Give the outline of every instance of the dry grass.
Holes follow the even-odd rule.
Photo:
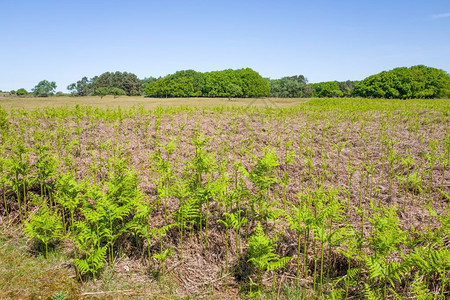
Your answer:
[[[20,228],[1,225],[0,230],[0,299],[48,299],[57,292],[62,292],[73,295],[79,293],[79,286],[65,263],[62,255],[58,252],[51,252],[48,261],[38,253],[34,252],[31,243],[25,243],[25,238]]]
[[[75,279],[75,271],[69,260],[70,253],[62,249],[50,251],[48,260],[37,250],[35,241],[28,241],[20,227],[11,225],[2,218],[0,222],[0,299],[51,299],[59,293],[66,296],[68,299],[182,299],[175,294],[176,290],[172,279],[169,275],[170,280],[166,287],[161,287],[155,278],[148,274],[148,270],[137,262],[124,257],[118,259],[113,273],[108,267],[104,271],[102,277],[94,282],[89,281],[82,284]]]
[[[73,107],[75,104],[93,106],[103,108],[115,108],[120,106],[122,108],[129,108],[135,106],[141,106],[145,109],[152,109],[160,106],[164,107],[177,106],[197,106],[208,107],[223,106],[230,107],[232,106],[245,107],[249,106],[281,108],[288,107],[307,101],[309,99],[301,98],[238,98],[234,99],[222,98],[148,98],[140,96],[123,96],[116,98],[112,96],[106,96],[102,98],[96,96],[82,97],[45,97],[41,98],[35,97],[22,97],[0,96],[0,106],[7,110],[18,109],[32,110],[36,108],[66,106]]]

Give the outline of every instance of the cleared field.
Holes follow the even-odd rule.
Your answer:
[[[273,100],[276,105],[250,104],[252,99],[241,99],[231,102],[221,99],[188,99],[198,104],[187,106],[162,106],[149,110],[143,105],[130,104],[130,109],[108,106],[107,110],[74,102],[35,109],[0,111],[0,159],[1,214],[0,257],[14,257],[15,245],[19,245],[17,254],[25,258],[16,263],[24,275],[28,264],[32,279],[10,282],[11,267],[0,269],[0,298],[16,297],[22,287],[25,297],[48,297],[60,291],[72,297],[205,297],[229,299],[261,296],[270,299],[359,299],[428,298],[445,299],[449,297],[450,243],[450,100],[314,99],[306,102]],[[41,279],[56,286],[40,291],[26,286],[27,282]],[[54,272],[69,279],[52,279],[37,270],[50,270],[55,263]],[[14,233],[21,225],[29,239]],[[155,99],[130,99],[130,103]],[[169,99],[179,104],[182,99]]]
[[[159,106],[165,107],[178,106],[200,106],[205,107],[224,106],[229,107],[233,106],[244,107],[248,106],[280,108],[289,107],[306,101],[310,99],[269,98],[235,98],[231,99],[223,98],[148,98],[140,96],[133,97],[123,96],[116,98],[112,96],[106,96],[102,98],[96,96],[88,97],[44,97],[40,98],[34,97],[0,97],[0,106],[7,110],[14,109],[24,109],[29,110],[46,107],[54,107],[65,106],[72,107],[76,105],[91,106],[107,109],[120,107],[126,109],[135,106],[141,106],[145,109],[153,109]]]

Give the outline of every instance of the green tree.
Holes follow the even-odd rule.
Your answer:
[[[147,85],[151,83],[156,81],[157,79],[153,77],[146,77],[148,78],[143,78],[145,79],[140,80],[140,90],[141,94],[145,94],[145,89]]]
[[[123,90],[119,88],[111,88],[109,92],[110,94],[114,95],[114,98],[116,98],[123,95],[126,95],[126,92]]]
[[[56,87],[57,87],[55,82],[53,81],[50,82],[46,80],[42,80],[32,89],[33,95],[39,97],[47,97],[54,94],[55,92]]]
[[[349,97],[353,96],[354,88],[357,81],[356,81],[346,80],[348,81],[338,82],[337,81],[339,88],[345,97]]]
[[[114,88],[120,89],[124,91],[126,95],[132,96],[135,95],[140,95],[143,90],[142,88],[143,82],[135,74],[126,72],[121,72],[117,71],[115,72],[105,72],[98,76],[94,76],[93,78],[89,79],[85,77],[75,83],[70,84],[67,89],[71,91],[72,95],[81,96],[96,95],[99,88],[106,88],[110,90],[110,91]],[[146,82],[151,82],[151,78],[148,78],[143,80]]]
[[[102,97],[100,98],[102,98],[107,95],[110,94],[110,89],[105,87],[101,87],[97,89],[96,88],[95,95]]]
[[[94,91],[101,87],[105,87],[111,89],[115,88],[120,89],[124,91],[126,95],[131,96],[140,94],[140,90],[141,82],[135,74],[126,72],[121,72],[118,71],[114,72],[106,72],[97,77],[91,78],[92,86]]]
[[[323,82],[312,84],[312,86],[314,89],[313,96],[316,97],[340,97],[344,96],[344,94],[339,87],[339,85],[337,81],[330,81],[328,82]]]
[[[356,84],[354,90],[354,94],[361,97],[386,98],[444,98],[450,96],[450,75],[444,71],[434,68],[419,65],[408,68],[404,67],[394,69],[389,71],[385,71],[368,77]]]
[[[204,73],[204,84],[202,96],[209,97],[235,97],[242,96],[242,84],[239,79],[239,78],[234,70],[229,69],[221,71],[216,71]]]
[[[303,89],[307,84],[307,79],[302,74],[297,76],[284,77],[280,79],[269,80],[270,88],[270,97],[280,97],[284,98],[285,97],[290,98],[299,97],[303,97]]]
[[[270,91],[269,85],[265,79],[260,76],[260,74],[249,68],[244,69],[236,70],[237,76],[241,77],[240,78],[242,91],[243,91],[243,97],[256,97],[265,96],[269,95]]]
[[[145,95],[156,97],[255,97],[268,95],[270,91],[268,82],[264,79],[256,72],[248,68],[247,69],[233,70],[229,69],[227,70],[202,73],[191,70],[179,71],[174,74],[161,78],[148,84],[145,89]]]
[[[72,95],[81,96],[87,96],[93,94],[94,90],[92,84],[92,78],[90,81],[87,77],[83,77],[83,78],[75,83],[73,83],[67,86],[67,90],[71,91]]]
[[[309,84],[305,85],[302,89],[302,96],[306,98],[308,98],[312,97],[314,92],[314,88],[312,84]]]
[[[20,96],[25,96],[29,94],[24,88],[20,88],[22,89],[18,89],[16,92],[17,95]]]

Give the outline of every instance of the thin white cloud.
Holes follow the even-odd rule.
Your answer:
[[[445,13],[441,14],[438,14],[432,15],[432,19],[437,19],[446,18],[450,17],[450,13]]]

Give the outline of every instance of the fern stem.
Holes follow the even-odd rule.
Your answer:
[[[180,233],[180,260],[182,263],[183,259],[183,231],[181,228]]]
[[[225,242],[226,258],[226,272],[228,275],[228,265],[229,261],[228,254],[228,247],[229,241],[228,232],[228,228],[226,225],[225,237],[226,235],[225,239],[226,238]]]
[[[309,235],[309,228],[306,232],[305,230],[304,248],[304,262],[303,264],[304,278],[307,278],[307,271],[308,263],[307,265],[308,253]]]
[[[444,299],[444,292],[446,284],[446,268],[444,267],[443,271],[442,275],[443,273],[443,278],[441,280],[442,284],[441,291],[441,298]]]
[[[22,186],[23,186],[23,192],[24,198],[23,196],[24,211],[25,217],[26,219],[28,215],[27,208],[27,198],[26,187],[26,183],[24,182]]]
[[[165,221],[167,224],[167,201],[168,187],[166,182],[166,192],[164,198],[164,213]]]
[[[208,248],[208,229],[209,211],[209,198],[207,198],[206,203],[206,211],[205,228],[205,250],[209,249]],[[200,217],[201,219],[201,214]]]
[[[3,183],[2,190],[3,197],[5,210],[8,222],[9,220],[9,215],[8,210],[6,197],[6,193],[5,189],[6,189],[5,183]]]
[[[299,230],[298,235],[298,250],[297,257],[297,285],[299,285],[300,277],[300,256],[301,250],[300,252],[301,244],[301,233]]]
[[[151,247],[150,243],[150,239],[147,239],[147,248],[148,262],[148,266],[150,270],[151,267],[151,258],[150,245]]]
[[[346,288],[346,295],[345,299],[348,300],[349,287],[350,283],[349,285],[349,279],[347,278],[345,282]],[[348,276],[350,268],[351,268],[351,261],[349,257],[348,260],[347,275]]]
[[[320,276],[320,289],[319,293],[322,295],[323,278],[323,273],[324,257],[324,244],[325,243],[321,242],[321,260],[320,265],[321,263]]]
[[[22,222],[23,219],[22,214],[21,199],[19,189],[19,187],[17,187],[16,193],[18,201],[19,213],[19,217]],[[18,183],[19,181],[18,176],[17,172],[15,177],[16,181],[14,182]]]

